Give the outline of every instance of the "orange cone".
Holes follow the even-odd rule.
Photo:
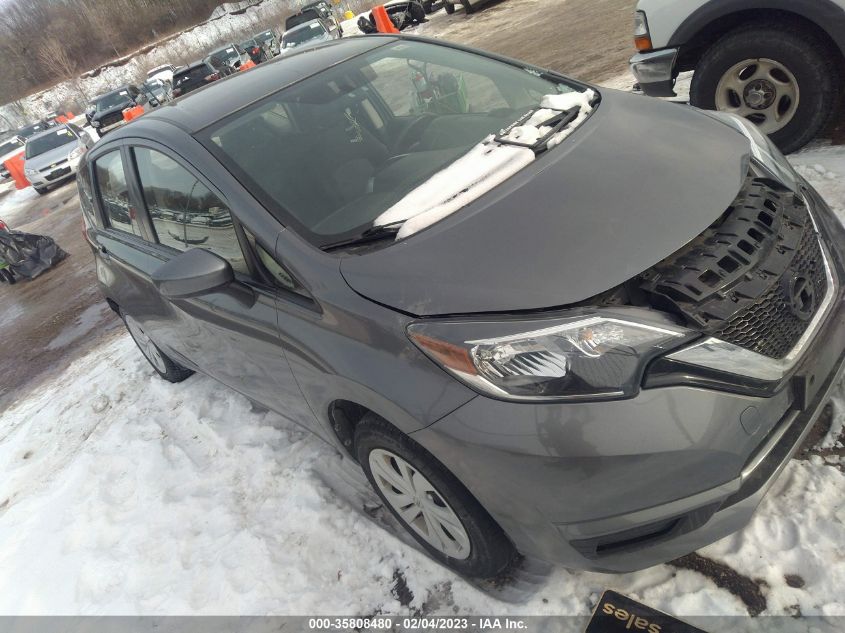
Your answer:
[[[123,117],[126,122],[130,121],[140,116],[144,113],[144,107],[139,105],[133,107],[127,108],[122,111]]]
[[[239,71],[245,71],[255,67],[257,65],[250,59],[244,62],[243,62],[239,68]]]
[[[24,152],[22,151],[5,162],[4,164],[15,183],[16,189],[22,189],[29,186],[30,184],[24,173]]]
[[[375,20],[375,25],[378,32],[383,33],[399,34],[399,31],[390,19],[383,4],[372,8],[372,13]]]

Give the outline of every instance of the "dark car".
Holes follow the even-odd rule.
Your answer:
[[[327,32],[331,34],[333,38],[343,36],[343,30],[334,14],[330,5],[324,0],[319,1],[304,5],[298,12],[287,17],[285,24],[285,31],[289,31],[300,25],[304,24],[313,20],[320,20],[323,24]]]
[[[35,123],[25,126],[17,130],[15,134],[25,139],[26,139],[51,127],[55,126],[55,122],[40,121]]]
[[[240,44],[241,48],[243,48],[249,57],[256,65],[272,58],[273,54],[268,49],[263,42],[258,41],[258,40],[254,38],[245,41]]]
[[[279,37],[272,29],[261,32],[255,35],[253,39],[265,46],[272,56],[278,55],[280,47]]]
[[[90,123],[101,136],[110,131],[125,124],[123,111],[128,108],[147,103],[148,97],[133,84],[128,84],[96,98],[94,114],[90,117]]]
[[[80,196],[103,293],[159,376],[176,383],[198,370],[304,426],[358,462],[385,506],[434,558],[466,575],[494,576],[522,554],[600,571],[632,571],[676,558],[741,529],[809,431],[845,368],[845,231],[826,204],[755,127],[742,119],[584,85],[555,72],[446,43],[407,37],[370,36],[336,41],[285,57],[147,114],[87,152],[80,170]]]
[[[174,75],[172,94],[174,98],[181,96],[203,86],[218,80],[232,73],[231,69],[226,63],[216,59],[210,59],[202,61],[195,62],[187,66],[178,68]]]
[[[215,66],[219,66],[220,63],[224,63],[230,68],[237,71],[245,61],[246,62],[250,57],[241,45],[237,44],[231,43],[213,52],[206,57],[205,60],[213,62]]]

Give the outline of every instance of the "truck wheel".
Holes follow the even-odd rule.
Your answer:
[[[455,11],[455,5],[448,1],[444,1],[444,7],[447,14],[452,15]]]
[[[355,454],[373,488],[394,516],[433,558],[460,573],[474,577],[491,578],[506,570],[516,556],[516,550],[498,525],[469,492],[440,462],[420,445],[375,414],[369,412],[357,425],[355,431]]]
[[[785,153],[793,152],[805,145],[823,129],[833,112],[839,96],[839,75],[827,46],[811,32],[789,30],[776,24],[740,28],[722,37],[704,53],[693,76],[690,94],[690,103],[697,107],[734,113],[755,123]]]

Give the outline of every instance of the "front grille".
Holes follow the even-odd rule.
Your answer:
[[[57,162],[46,167],[40,169],[39,172],[47,174],[59,168],[67,163],[67,159],[64,159]]]
[[[712,336],[775,359],[785,357],[806,331],[828,290],[826,270],[818,235],[804,200],[774,181],[755,175],[752,170],[736,199],[719,220],[686,246],[643,274],[641,288],[649,294],[653,307],[681,314],[690,325]]]
[[[110,126],[123,121],[123,116],[122,112],[117,112],[105,116],[100,120],[101,124],[101,127],[105,127]]]
[[[782,279],[773,285],[765,295],[754,305],[730,319],[725,326],[715,331],[714,336],[742,347],[776,359],[784,357],[795,345],[804,333],[810,323],[810,319],[802,320],[790,310],[791,300],[787,295],[788,284]],[[822,251],[812,223],[808,223],[798,250],[786,275],[802,274],[807,276],[815,286],[816,305],[820,304],[827,291],[827,282]]]

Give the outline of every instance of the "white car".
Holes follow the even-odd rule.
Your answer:
[[[328,31],[322,20],[316,19],[304,23],[294,27],[285,32],[282,37],[280,54],[285,54],[290,52],[294,49],[299,49],[335,39],[340,39],[340,34],[338,30]]]
[[[5,162],[23,151],[25,140],[19,136],[15,135],[0,142],[0,181],[4,181],[9,178],[9,173],[5,166]]]
[[[44,194],[50,186],[60,183],[75,176],[80,159],[85,152],[94,142],[89,134],[71,123],[67,123],[49,129],[26,139],[24,173],[37,193]]]
[[[644,93],[652,96],[675,97],[674,84],[680,72],[694,71],[690,88],[690,104],[701,108],[728,112],[753,122],[786,153],[795,151],[815,137],[827,124],[837,105],[841,90],[841,77],[845,67],[845,0],[729,0],[639,0],[635,17],[635,44],[639,52],[631,60],[631,69]]]
[[[163,64],[165,65],[158,66],[152,69],[147,72],[147,80],[156,79],[166,82],[172,86],[174,74],[176,70],[175,66],[171,64]]]

